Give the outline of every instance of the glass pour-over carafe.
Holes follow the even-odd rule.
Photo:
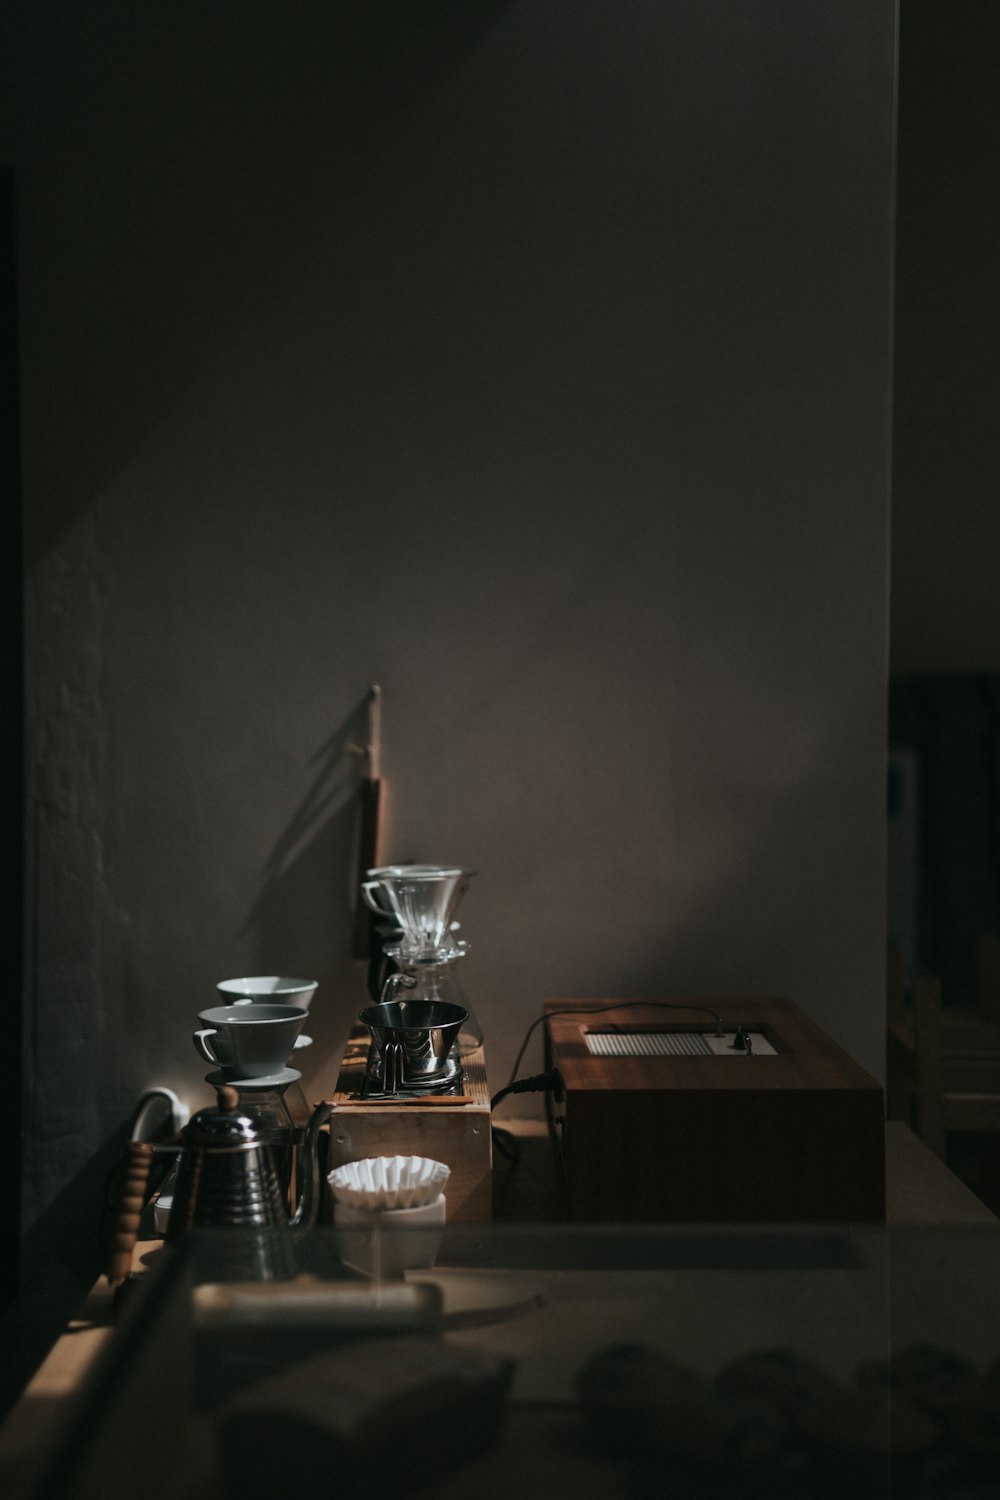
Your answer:
[[[369,878],[361,887],[365,901],[375,913],[391,922],[400,931],[400,949],[406,957],[430,959],[455,945],[452,935],[455,913],[474,872],[458,867],[424,865],[376,867],[368,871]]]

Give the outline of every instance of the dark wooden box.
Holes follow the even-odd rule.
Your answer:
[[[585,1038],[588,1029],[634,1032],[713,1032],[710,1015],[609,1000],[546,1002],[549,1062],[561,1070],[566,1100],[555,1108],[567,1216],[578,1221],[662,1221],[701,1223],[727,1221],[861,1223],[885,1219],[885,1147],[883,1091],[877,1082],[790,1001],[782,999],[680,999],[668,1002],[672,1006],[709,1007],[720,1014],[726,1031],[740,1025],[763,1034],[777,1055],[600,1057],[589,1054]],[[578,1014],[556,1015],[572,1007]]]

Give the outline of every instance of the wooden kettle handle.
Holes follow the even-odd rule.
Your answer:
[[[122,1174],[120,1194],[108,1250],[106,1273],[109,1284],[114,1288],[127,1279],[131,1270],[133,1253],[143,1209],[154,1149],[150,1142],[130,1141],[126,1148]]]

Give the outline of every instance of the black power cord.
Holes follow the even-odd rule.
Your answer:
[[[562,1078],[558,1068],[553,1068],[544,1073],[534,1075],[506,1086],[491,1098],[491,1112],[504,1098],[513,1093],[539,1092],[551,1093],[556,1101],[561,1103],[566,1097]],[[517,1163],[520,1157],[520,1147],[516,1137],[509,1131],[493,1126],[492,1137],[494,1146],[504,1158],[513,1164]]]
[[[498,1104],[509,1095],[517,1093],[538,1092],[552,1093],[556,1102],[561,1103],[566,1098],[562,1077],[558,1068],[553,1068],[544,1073],[530,1076],[517,1082],[510,1083],[491,1098],[491,1110],[495,1109]]]

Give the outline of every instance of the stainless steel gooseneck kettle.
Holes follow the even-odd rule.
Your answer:
[[[318,1104],[306,1127],[299,1148],[302,1155],[301,1192],[295,1212],[290,1215],[271,1145],[262,1137],[253,1118],[241,1111],[238,1091],[225,1085],[219,1089],[217,1105],[196,1113],[181,1134],[181,1153],[166,1237],[169,1242],[191,1229],[242,1231],[237,1262],[245,1262],[243,1273],[257,1280],[294,1275],[291,1231],[303,1231],[316,1223],[320,1185],[318,1135],[330,1112],[329,1103]],[[225,1257],[231,1257],[235,1242],[232,1234],[225,1238]]]

